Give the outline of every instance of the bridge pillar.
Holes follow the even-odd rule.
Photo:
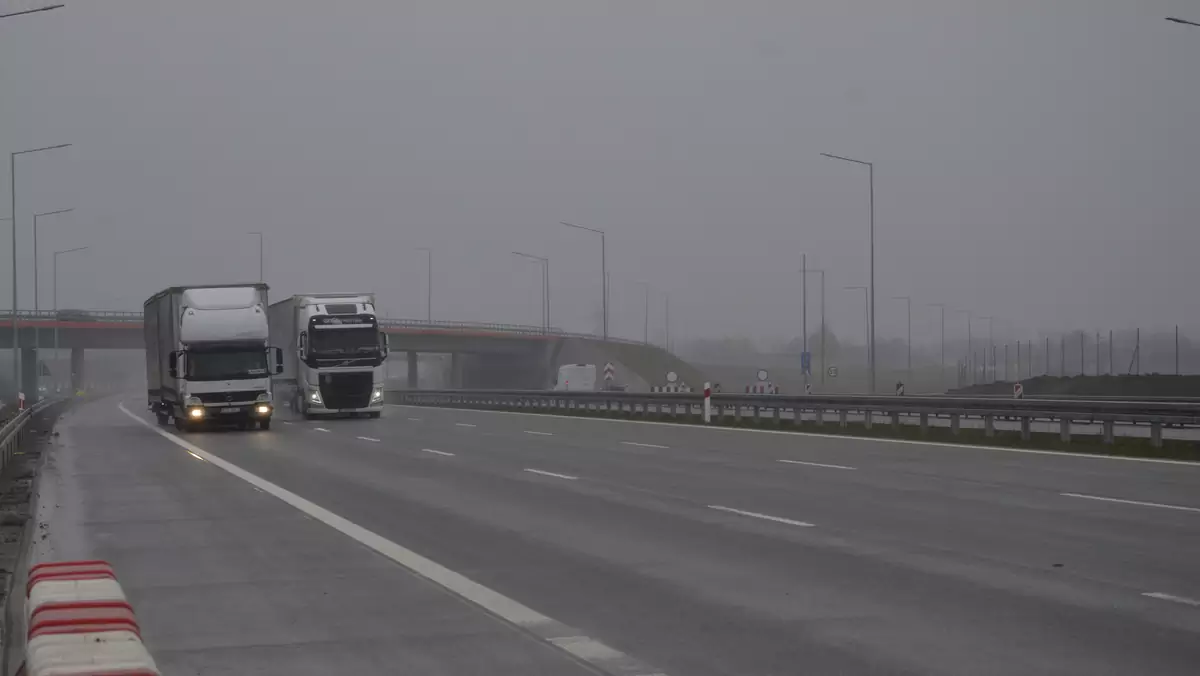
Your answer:
[[[84,358],[85,352],[84,348],[71,348],[70,366],[71,374],[71,383],[72,391],[76,392],[84,388],[85,381],[84,364]]]
[[[39,393],[39,358],[37,348],[23,347],[21,350],[20,361],[22,389],[26,398],[27,406],[37,401]]]
[[[464,374],[463,355],[456,352],[451,354],[450,373],[449,375],[450,389],[463,389]]]
[[[411,390],[415,390],[419,388],[418,368],[418,353],[414,351],[410,351],[406,353],[407,355],[407,388]]]

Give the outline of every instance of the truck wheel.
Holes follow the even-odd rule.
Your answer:
[[[271,420],[269,419],[264,419],[259,421],[259,425],[262,430],[270,430]]]
[[[184,418],[176,416],[174,418],[174,425],[177,431],[184,432],[189,432],[189,426]]]
[[[156,413],[157,423],[161,426],[166,426],[170,420],[170,416],[166,413],[160,411]]]

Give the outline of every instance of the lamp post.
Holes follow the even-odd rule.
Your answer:
[[[427,256],[427,323],[432,323],[431,305],[432,293],[432,249],[428,247],[417,247],[416,250],[425,252]]]
[[[650,296],[650,285],[646,282],[638,282],[639,285],[643,287],[645,296],[644,333],[644,344],[649,346],[649,318]]]
[[[866,308],[866,318],[868,330],[868,341],[870,338],[870,313],[869,292],[870,290],[868,286],[845,286],[845,290],[862,290],[864,293],[864,300]],[[871,361],[869,349],[868,351],[868,370],[872,370],[873,362]],[[873,393],[874,376],[873,371],[870,375],[871,388]]]
[[[54,315],[57,319],[57,260],[60,255],[76,252],[83,251],[90,247],[85,246],[62,250],[53,252],[52,261],[52,299]],[[58,324],[56,320],[54,328],[54,360],[56,377],[61,377],[59,350],[59,333]]]
[[[894,300],[903,300],[906,302],[907,316],[907,339],[906,343],[907,349],[907,379],[911,381],[912,377],[912,340],[911,336],[912,322],[911,296],[897,296],[892,298]]]
[[[945,363],[945,304],[941,303],[929,303],[929,307],[938,307],[940,315],[940,379],[943,392],[945,389],[944,367]]]
[[[825,308],[825,271],[822,269],[808,269],[806,272],[820,275],[821,300],[820,306],[821,346],[821,376],[820,381],[823,386],[825,382],[826,360],[826,331]]]
[[[542,302],[543,320],[543,326],[544,332],[549,332],[551,324],[550,303],[550,295],[548,270],[549,258],[537,256],[530,254],[521,252],[513,251],[514,255],[535,261],[540,262],[542,266],[543,278],[543,298]]]
[[[39,281],[38,264],[39,260],[38,245],[38,218],[72,212],[75,208],[68,208],[47,212],[35,213],[33,216],[33,236],[34,240],[33,253],[34,283],[34,310],[36,319],[39,309]],[[35,352],[40,349],[40,330],[34,328],[34,342]]]
[[[17,240],[16,236],[17,224],[16,216],[17,204],[15,161],[17,156],[37,153],[70,147],[71,143],[40,147],[10,153],[10,179],[11,183],[10,204],[11,208],[12,260],[12,314],[11,319],[14,381],[15,385],[14,395],[22,390],[22,375],[19,362],[20,356],[18,321],[19,302],[18,298],[17,259]]]
[[[264,280],[264,237],[262,232],[254,231],[246,234],[257,236],[259,241],[259,281],[261,284]]]
[[[869,390],[872,395],[876,392],[876,361],[875,338],[875,212],[874,185],[874,163],[826,153],[820,153],[825,157],[866,166],[868,168],[870,217],[869,230],[870,262],[868,296],[868,334]]]
[[[607,342],[609,335],[609,306],[608,277],[606,265],[606,233],[602,230],[574,224],[567,222],[560,222],[560,224],[568,227],[600,234],[601,246],[602,280],[602,315],[603,339]]]

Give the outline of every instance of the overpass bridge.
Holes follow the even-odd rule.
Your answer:
[[[496,323],[435,321],[395,318],[379,318],[381,329],[388,334],[391,353],[405,352],[407,356],[407,382],[409,389],[417,389],[417,362],[419,354],[449,354],[451,358],[449,386],[456,388],[520,388],[541,389],[552,385],[557,366],[566,363],[616,363],[624,381],[631,376],[646,383],[659,384],[667,371],[676,371],[686,381],[698,386],[704,377],[684,361],[660,347],[639,342],[526,325]],[[22,381],[27,389],[36,391],[39,360],[37,346],[44,351],[56,346],[69,351],[73,387],[82,386],[84,379],[84,355],[87,350],[143,350],[142,312],[61,310],[55,311],[21,311],[17,313],[17,339],[21,354]],[[0,311],[0,350],[13,348],[12,313]]]

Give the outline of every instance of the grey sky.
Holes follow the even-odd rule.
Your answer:
[[[615,333],[641,336],[641,280],[654,286],[653,321],[661,324],[662,292],[670,292],[674,335],[789,335],[799,330],[799,253],[827,271],[832,330],[861,336],[862,297],[841,287],[866,282],[866,169],[820,158],[823,150],[877,162],[879,334],[903,332],[903,305],[890,296],[914,295],[917,338],[935,336],[935,301],[998,317],[997,331],[1182,325],[1194,331],[1198,204],[1200,30],[1164,22],[1162,16],[1200,14],[1189,0],[919,1],[766,2],[350,1],[275,0],[183,2],[94,0],[38,16],[0,21],[0,149],[9,150],[70,141],[70,151],[19,159],[20,251],[30,251],[29,213],[74,206],[80,211],[46,224],[41,242],[43,305],[50,304],[50,251],[84,244],[95,248],[63,265],[61,306],[134,310],[157,288],[178,283],[256,279],[258,242],[247,231],[267,232],[267,278],[275,296],[304,291],[375,289],[389,315],[424,315],[424,246],[434,247],[436,317],[538,323],[540,278],[535,265],[508,255],[513,248],[551,257],[555,325],[591,331],[599,297],[599,244],[592,236],[554,225],[564,219],[608,230]],[[33,306],[29,254],[19,267],[23,307]],[[812,277],[810,329],[816,329],[818,294]]]

